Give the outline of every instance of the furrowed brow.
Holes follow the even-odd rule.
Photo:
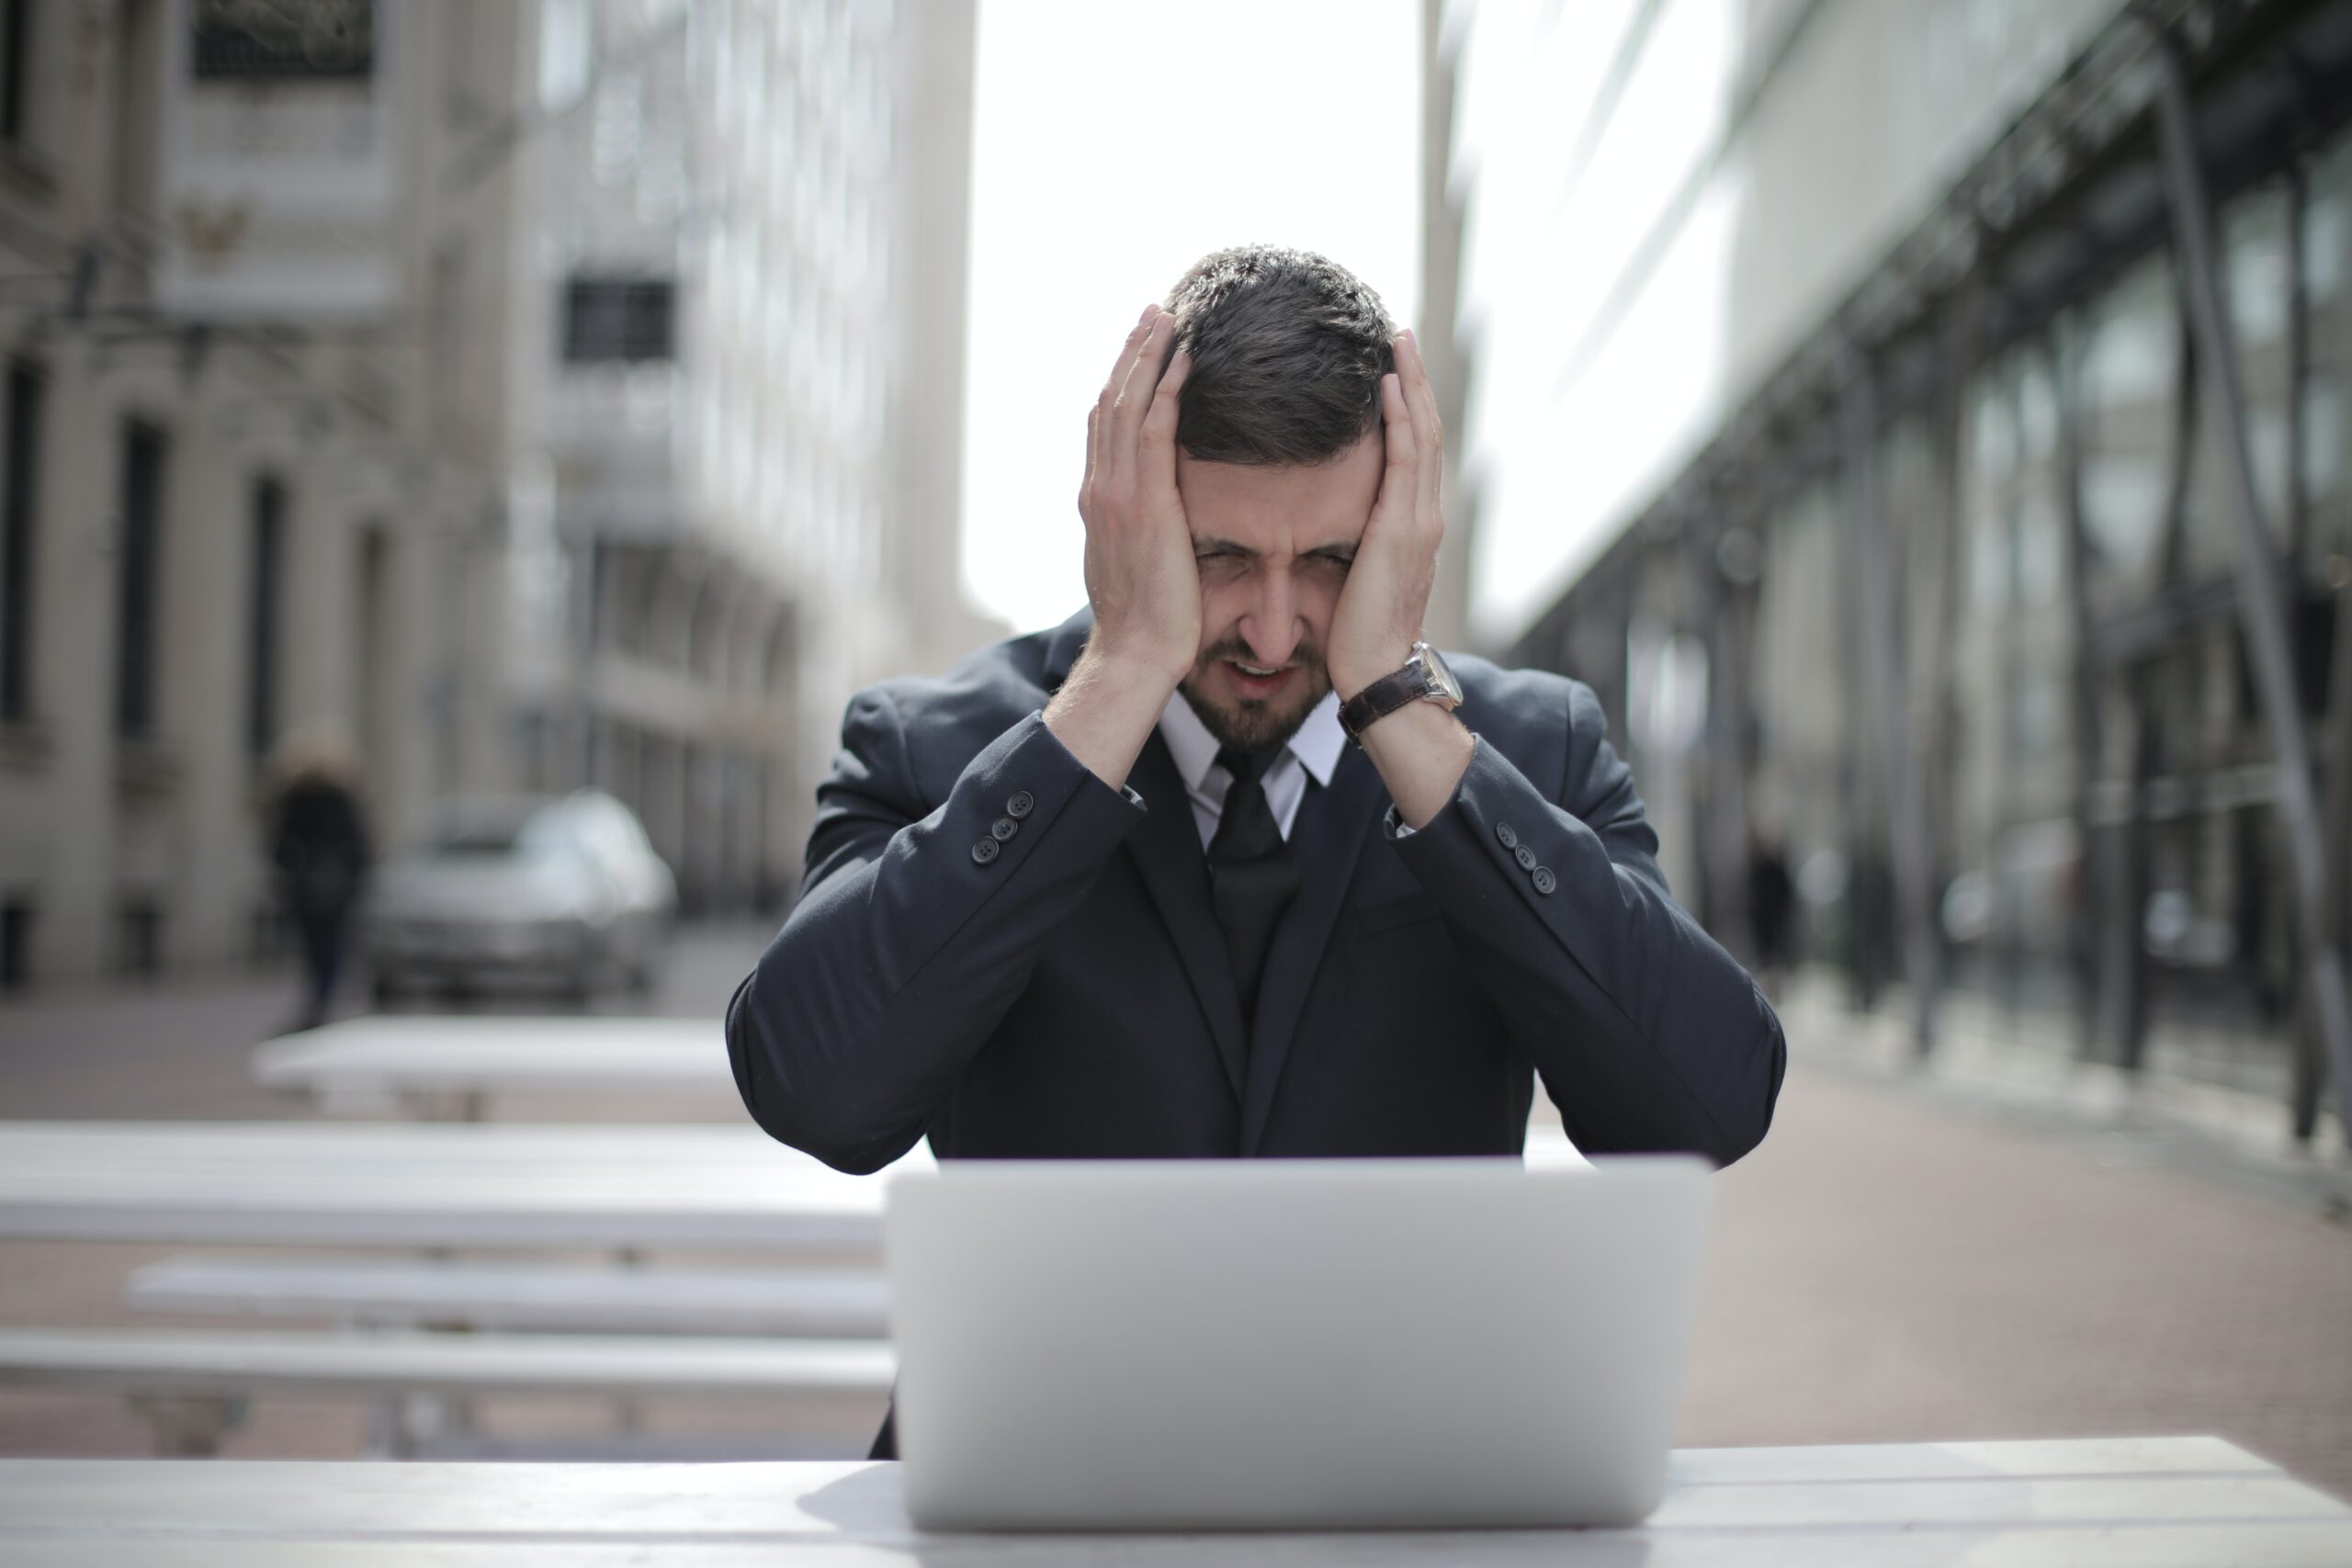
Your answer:
[[[1221,552],[1255,559],[1259,552],[1237,542],[1215,536],[1197,536],[1193,540],[1196,553]]]

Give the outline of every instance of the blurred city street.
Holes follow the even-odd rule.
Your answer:
[[[871,1453],[902,1554],[942,1465],[1003,1464],[974,1495],[1042,1527],[1408,1528],[1665,1520],[1657,1560],[1843,1563],[2108,1562],[2352,1563],[2352,0],[0,0],[0,1558],[69,1532],[11,1512],[87,1459],[88,1483],[55,1488],[92,1540],[263,1541],[273,1458],[345,1459],[363,1503],[409,1460],[477,1461],[491,1509],[537,1518],[496,1472],[595,1490],[565,1462],[799,1460],[779,1509]],[[1565,1185],[1417,1156],[1515,1151],[1532,1071],[1531,1172],[1607,1150],[1679,1156]],[[1687,1364],[1674,1350],[1702,1191],[1713,1201]],[[1134,64],[1182,42],[1176,96],[1141,115]],[[1193,1192],[1229,1179],[1250,1199],[1205,1226]],[[1020,1514],[1033,1478],[1089,1495]]]
[[[2352,1363],[2339,1345],[2352,1298],[2352,1230],[2328,1212],[2346,1173],[2290,1154],[2284,1134],[2241,1140],[2117,1117],[2046,1090],[1989,1077],[1974,1088],[1916,1081],[1871,1067],[1870,1036],[1888,1021],[1855,1019],[1825,976],[1803,978],[1786,1007],[1795,1056],[1771,1137],[1722,1179],[1678,1444],[1714,1446],[2086,1435],[2109,1431],[2220,1433],[2342,1495],[2352,1495]],[[0,1068],[12,1118],[257,1119],[313,1116],[304,1104],[252,1084],[246,1057],[289,1004],[291,977],[49,998],[0,1009]],[[149,1245],[0,1242],[0,1326],[170,1325],[174,1318],[125,1306],[124,1277],[164,1250]],[[142,1454],[149,1430],[115,1394],[0,1392],[0,1453]],[[689,927],[639,1010],[684,1016],[718,1007],[763,944],[757,926]],[[232,1457],[349,1457],[364,1449],[363,1415],[348,1404],[266,1400],[227,1443]],[[586,1400],[503,1415],[551,1436],[594,1430],[609,1413]],[[689,1403],[663,1414],[685,1427],[715,1418]],[[526,1103],[503,1116],[562,1116],[560,1103]]]

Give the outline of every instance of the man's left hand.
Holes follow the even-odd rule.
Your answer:
[[[1395,339],[1396,370],[1384,377],[1381,384],[1385,463],[1380,490],[1333,615],[1326,658],[1330,679],[1343,702],[1370,683],[1403,667],[1412,644],[1420,638],[1444,526],[1441,498],[1442,431],[1432,389],[1414,336],[1408,328]]]

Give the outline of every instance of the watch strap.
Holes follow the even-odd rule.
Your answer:
[[[1428,694],[1431,683],[1426,669],[1418,659],[1404,668],[1369,684],[1341,704],[1339,714],[1341,724],[1351,739],[1358,739],[1374,722]]]

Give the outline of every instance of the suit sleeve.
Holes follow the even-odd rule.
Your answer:
[[[994,739],[966,767],[943,803],[928,809],[919,795],[907,750],[908,727],[884,688],[854,698],[843,725],[843,747],[820,793],[800,900],[729,1004],[726,1030],[731,1066],[747,1110],[770,1134],[844,1171],[871,1172],[919,1142],[937,1108],[1027,982],[1051,932],[1077,908],[1145,807],[1132,791],[1111,789],[1078,761],[1034,713]]]
[[[1764,1137],[1785,1069],[1785,1042],[1775,1012],[1743,968],[1673,901],[1655,859],[1657,842],[1627,766],[1608,744],[1599,701],[1580,684],[1572,688],[1566,770],[1556,796],[1543,792],[1482,739],[1453,800],[1422,830],[1395,840],[1396,850],[1439,904],[1469,963],[1558,1106],[1570,1136],[1586,1153],[1688,1150],[1728,1165]]]

